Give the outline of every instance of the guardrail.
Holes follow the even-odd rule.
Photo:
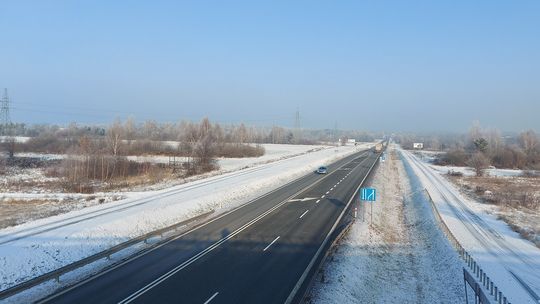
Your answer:
[[[471,275],[464,267],[464,281],[469,284],[475,293],[475,299],[483,303],[491,303],[488,298],[493,298],[496,302],[494,303],[505,304],[510,304],[507,299],[486,273],[466,250],[462,246],[443,220],[432,198],[427,189],[424,189],[429,198],[430,204],[436,219],[441,229],[453,246],[472,272]],[[467,289],[465,285],[465,292]],[[482,302],[482,300],[486,301],[488,302]]]
[[[164,239],[162,238],[170,232],[175,231],[179,228],[188,224],[199,220],[208,216],[214,212],[214,210],[210,211],[189,219],[175,224],[140,236],[114,246],[108,249],[62,267],[50,272],[41,275],[8,288],[0,291],[0,300],[3,300],[24,291],[49,281],[54,280],[59,283],[62,275],[66,274],[104,258],[110,260],[111,255],[139,243],[148,243],[148,240],[157,236],[163,239],[162,242],[175,236],[176,235],[171,235]]]

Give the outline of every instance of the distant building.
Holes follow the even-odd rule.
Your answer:
[[[423,149],[423,143],[413,143],[413,148],[416,149]]]
[[[356,143],[356,140],[354,139],[349,139],[348,138],[347,143],[354,144]]]

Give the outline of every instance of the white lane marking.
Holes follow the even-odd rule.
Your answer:
[[[258,197],[225,213],[199,225],[144,252],[144,253],[136,255],[106,270],[88,278],[60,292],[39,301],[38,303],[43,303],[56,298],[70,291],[107,274],[145,255],[158,249],[183,237],[239,210],[261,199],[281,190],[305,177],[303,176]],[[198,254],[175,268],[146,286],[118,303],[129,303],[147,291],[189,265],[202,256],[211,251],[222,243],[236,235],[238,233],[234,233],[215,243]],[[317,184],[324,180],[327,176],[302,189],[295,194],[289,197],[289,199],[313,187]],[[274,210],[288,202],[284,201],[278,205],[271,209]],[[245,225],[241,227],[242,231],[246,228]],[[332,171],[328,176],[334,174]],[[362,156],[366,154],[368,152],[364,152]],[[344,163],[338,170],[345,165]]]
[[[320,199],[315,202],[315,203],[319,203],[320,201]]]
[[[307,210],[301,215],[300,215],[299,219],[301,219],[304,215],[308,213],[309,210]]]
[[[329,194],[330,191],[327,191],[326,194]]]
[[[321,198],[325,198],[325,195],[322,195]]]
[[[278,237],[277,237],[267,246],[262,250],[265,251],[277,241],[280,237],[279,235]]]
[[[255,218],[242,226],[232,233],[213,244],[168,272],[144,287],[123,300],[118,303],[123,304],[131,302],[146,292],[175,274],[179,271],[183,269],[193,263],[201,257],[208,253],[249,227],[275,210],[279,208],[283,205],[289,201],[284,201],[279,204],[273,207]]]
[[[206,304],[207,304],[211,302],[219,293],[220,292],[217,292],[213,294],[208,300],[203,303]]]
[[[329,241],[331,235],[335,230],[337,226],[343,217],[348,208],[362,186],[366,179],[368,174],[367,174],[366,174],[356,189],[339,216],[337,220],[333,225],[317,251],[304,271],[300,278],[284,303],[286,304],[290,304],[300,288],[300,286],[304,283],[308,273],[312,270],[313,266],[320,255],[323,249]],[[369,169],[368,173],[372,170],[376,163],[375,161]],[[369,158],[365,158],[361,163],[362,163]]]

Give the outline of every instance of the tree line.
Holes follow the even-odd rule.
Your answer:
[[[436,160],[437,164],[444,165],[469,166],[475,169],[477,175],[483,175],[485,169],[491,166],[499,168],[530,170],[540,170],[540,136],[533,130],[528,130],[515,134],[507,134],[503,135],[499,130],[491,128],[482,128],[478,122],[474,122],[467,134],[425,135],[426,136],[410,135],[401,135],[397,137],[398,141],[406,148],[412,148],[412,142],[423,142],[425,149],[446,152]]]

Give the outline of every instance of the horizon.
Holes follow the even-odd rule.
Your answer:
[[[131,116],[140,122],[151,119],[159,122],[198,121],[205,117],[222,124],[243,123],[248,125],[293,127],[298,109],[302,129],[335,129],[372,131],[376,132],[465,133],[477,119],[486,127],[509,133],[540,129],[540,51],[540,3],[533,1],[515,3],[477,2],[432,3],[427,1],[370,3],[344,2],[336,5],[314,2],[257,4],[245,2],[203,4],[194,2],[175,3],[166,1],[156,5],[98,2],[87,3],[15,1],[5,4],[0,24],[5,30],[0,51],[0,88],[7,88],[11,99],[11,118],[14,123],[91,124],[108,124],[117,118],[124,120]]]

